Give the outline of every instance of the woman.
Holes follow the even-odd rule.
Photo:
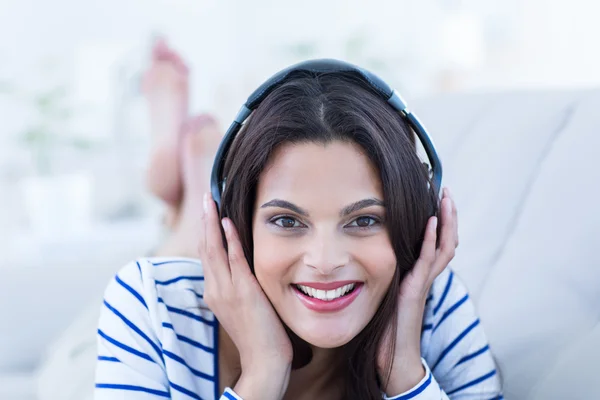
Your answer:
[[[220,214],[207,193],[200,228],[200,259],[142,259],[125,267],[107,288],[99,329],[99,355],[96,398],[194,398],[253,399],[446,399],[476,399],[501,398],[498,377],[485,337],[466,292],[447,267],[458,244],[456,210],[447,189],[438,208],[435,188],[416,154],[414,138],[404,119],[365,83],[349,72],[318,75],[302,74],[280,85],[265,98],[233,142],[224,162],[225,185]]]

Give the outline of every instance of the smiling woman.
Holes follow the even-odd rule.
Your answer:
[[[439,204],[435,185],[416,154],[414,135],[401,114],[383,100],[370,85],[348,71],[324,74],[298,73],[268,93],[230,145],[223,164],[224,188],[219,208],[207,193],[199,236],[200,262],[183,259],[145,259],[124,268],[107,290],[99,332],[99,355],[96,396],[100,399],[122,394],[178,398],[267,399],[501,399],[499,380],[486,338],[463,286],[447,267],[458,244],[456,207],[446,189]]]

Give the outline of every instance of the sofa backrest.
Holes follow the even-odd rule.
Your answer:
[[[600,226],[600,211],[597,204],[600,197],[600,90],[525,92],[498,94],[449,95],[413,103],[411,107],[429,129],[439,150],[445,173],[444,182],[451,190],[458,204],[460,244],[453,267],[467,285],[475,301],[502,374],[507,399],[588,399],[597,389],[592,374],[600,372],[596,361],[600,355]]]

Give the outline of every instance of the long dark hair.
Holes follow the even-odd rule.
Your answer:
[[[344,356],[341,360],[345,382],[345,399],[381,399],[381,382],[388,379],[391,363],[390,358],[386,376],[377,376],[377,351],[386,330],[391,328],[395,337],[397,321],[397,301],[400,282],[413,267],[419,255],[427,219],[438,212],[437,197],[429,178],[429,174],[416,154],[414,135],[400,115],[358,78],[350,73],[334,73],[315,76],[299,73],[272,92],[253,113],[234,141],[225,161],[224,174],[227,178],[222,200],[222,217],[229,217],[237,228],[248,261],[253,271],[253,250],[252,223],[259,177],[275,149],[286,143],[328,143],[337,140],[359,144],[379,173],[384,193],[387,228],[397,261],[397,265],[390,287],[373,318],[359,334],[343,347]],[[294,346],[294,368],[304,365],[311,360],[310,348],[288,329]]]

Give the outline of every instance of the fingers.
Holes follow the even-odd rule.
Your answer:
[[[437,227],[438,221],[437,217],[434,216],[429,218],[425,233],[423,242],[419,258],[417,263],[421,262],[429,266],[435,261],[436,255]]]
[[[223,218],[222,223],[226,236],[228,247],[228,259],[233,283],[242,282],[246,282],[250,279],[253,278],[246,258],[237,232],[232,222],[229,218]]]
[[[201,244],[200,253],[201,259],[205,273],[211,282],[215,283],[216,287],[223,288],[231,285],[231,272],[229,266],[227,254],[223,245],[222,237],[220,229],[219,216],[218,218],[216,207],[209,193],[206,193],[203,200],[204,211],[203,220],[203,231],[201,237]]]
[[[448,224],[452,231],[452,239],[454,239],[454,248],[458,247],[459,243],[458,232],[458,222],[457,209],[456,204],[448,188],[444,188],[444,194],[446,195],[443,197],[449,199],[451,207],[450,216]]]
[[[449,196],[452,200],[452,215],[454,223],[455,233],[455,247],[459,247],[459,242],[458,221],[458,215],[456,204],[449,190],[447,188]]]
[[[444,189],[444,194],[441,203],[441,217],[442,225],[440,235],[440,243],[434,268],[437,273],[441,272],[449,263],[454,257],[457,244],[457,221],[454,203],[447,189]]]

